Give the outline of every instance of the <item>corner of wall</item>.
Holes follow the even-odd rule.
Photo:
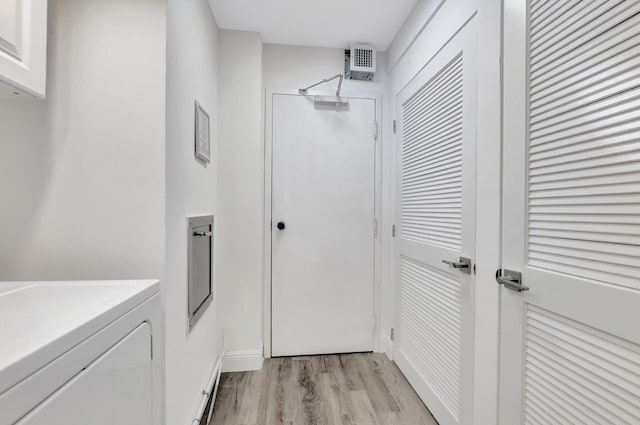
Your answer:
[[[239,372],[261,370],[264,360],[263,355],[263,351],[261,350],[250,350],[227,352],[223,362],[223,372]]]
[[[389,335],[381,335],[380,338],[380,343],[379,348],[380,346],[380,352],[386,354],[387,357],[391,360],[393,360],[393,343]]]
[[[220,291],[221,307],[221,318],[225,334],[224,348],[227,352],[224,367],[225,371],[254,370],[262,366],[263,324],[264,204],[263,96],[262,91],[262,54],[263,46],[260,34],[254,32],[221,30],[219,41],[219,123],[218,214],[217,226],[219,255],[216,270],[216,277]]]

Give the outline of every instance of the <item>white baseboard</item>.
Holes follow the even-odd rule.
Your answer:
[[[380,352],[386,354],[388,358],[392,360],[393,358],[393,343],[388,335],[381,335],[379,340],[379,344]]]
[[[223,372],[239,372],[260,370],[262,367],[264,359],[262,349],[256,350],[232,351],[226,353],[223,363]]]

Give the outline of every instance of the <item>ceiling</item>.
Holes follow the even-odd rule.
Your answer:
[[[352,43],[365,43],[375,45],[377,50],[386,51],[402,24],[418,0],[236,0],[209,0],[218,24],[220,28],[227,29],[250,31],[261,33],[264,43],[345,48]]]

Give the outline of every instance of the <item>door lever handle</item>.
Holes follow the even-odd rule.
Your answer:
[[[212,232],[210,231],[197,231],[193,233],[193,236],[204,237],[212,237]]]
[[[460,257],[459,261],[458,262],[447,260],[442,260],[442,262],[454,268],[459,270],[464,273],[471,274],[471,259],[464,257]]]
[[[504,286],[514,291],[520,292],[529,291],[530,289],[529,287],[522,285],[522,276],[520,272],[516,272],[511,270],[506,270],[498,269],[496,272],[496,280],[499,284]]]

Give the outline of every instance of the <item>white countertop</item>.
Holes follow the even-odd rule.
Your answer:
[[[155,280],[133,280],[129,281],[80,281],[58,282],[0,282],[0,394],[25,378],[152,296],[159,292],[159,282]]]

